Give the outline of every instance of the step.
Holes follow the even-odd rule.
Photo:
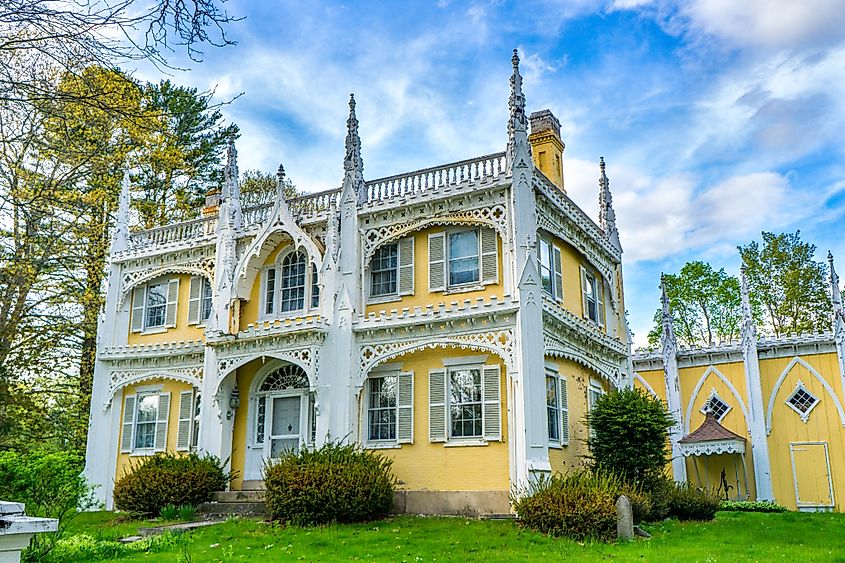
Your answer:
[[[264,515],[266,512],[266,506],[264,502],[209,502],[198,505],[197,512],[204,515]]]
[[[211,496],[211,500],[218,503],[253,502],[264,502],[265,498],[265,491],[261,490],[245,490],[243,491],[221,491],[213,492]]]

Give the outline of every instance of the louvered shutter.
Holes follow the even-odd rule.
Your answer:
[[[500,366],[496,365],[486,365],[482,367],[482,409],[483,431],[485,440],[497,441],[501,440],[501,418],[500,385]]]
[[[558,379],[559,383],[560,419],[560,439],[561,445],[569,445],[569,426],[568,405],[567,384],[567,380],[562,377]]]
[[[446,371],[442,369],[429,371],[429,437],[431,442],[444,442],[446,439]]]
[[[133,289],[132,315],[131,328],[132,332],[141,332],[144,328],[144,309],[146,293],[146,286],[140,286]]]
[[[184,391],[180,393],[179,413],[178,424],[176,449],[179,451],[186,451],[190,449],[192,432],[193,406],[193,391]]]
[[[484,227],[480,229],[481,249],[481,278],[483,284],[494,284],[498,283],[498,243],[496,231],[492,228]]]
[[[168,283],[168,296],[166,310],[166,326],[171,328],[176,326],[176,319],[178,304],[179,278],[173,278]]]
[[[400,295],[410,295],[414,293],[414,237],[410,236],[402,239],[398,243],[399,256],[398,279],[398,290]]]
[[[562,302],[563,300],[563,288],[562,263],[561,250],[556,246],[552,245],[553,250],[554,286],[554,294],[555,299]]]
[[[192,276],[190,279],[188,316],[188,325],[197,325],[200,321],[200,315],[203,290],[203,278],[198,276]]]
[[[398,443],[413,443],[413,372],[403,372],[398,374],[397,385],[397,439]]]
[[[121,453],[131,453],[133,444],[135,415],[136,395],[127,395],[124,399],[122,431],[121,440],[121,445],[120,449]]]
[[[582,316],[585,318],[589,318],[588,300],[591,290],[590,284],[588,282],[587,273],[585,267],[580,267],[581,284],[582,294]]]
[[[170,393],[160,393],[159,396],[155,436],[154,449],[158,453],[166,450],[169,409],[170,403]]]
[[[440,233],[430,234],[428,239],[429,261],[429,291],[444,291],[446,286],[446,238],[445,233],[441,232]]]

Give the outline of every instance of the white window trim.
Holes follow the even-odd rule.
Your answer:
[[[481,232],[481,227],[459,227],[448,228],[444,230],[445,236],[445,254],[444,258],[445,284],[445,288],[444,295],[474,291],[483,290],[485,286],[482,279]],[[450,284],[450,267],[451,263],[450,246],[450,238],[453,234],[476,231],[477,245],[477,251],[476,255],[477,263],[478,280],[461,284]]]
[[[208,321],[214,313],[214,304],[213,297],[214,289],[210,280],[204,276],[199,276],[202,284],[200,291],[199,314],[199,320],[196,326],[200,328],[205,327]],[[211,301],[209,312],[209,317],[204,319],[202,314],[203,310],[203,306],[205,299],[205,295],[204,291],[206,282],[208,283],[209,289],[209,298]]]
[[[592,277],[591,294],[596,303],[595,307],[597,319],[594,319],[589,316],[589,311],[585,311],[586,318],[597,325],[603,327],[604,323],[601,317],[604,311],[604,306],[603,285],[601,282],[601,277],[589,268],[585,268],[585,280],[588,284]]]
[[[733,408],[732,406],[719,395],[715,388],[713,388],[707,399],[698,411],[706,416],[708,409],[706,408],[713,398],[717,399],[722,403],[728,407],[724,412],[721,417],[716,418],[717,422],[721,422]]]
[[[555,278],[556,275],[554,259],[554,254],[556,246],[554,242],[549,236],[542,234],[538,236],[539,241],[537,246],[538,251],[542,252],[542,242],[546,243],[549,247],[551,255],[547,257],[550,261],[549,268],[550,286],[551,292],[547,291],[542,286],[542,255],[538,256],[538,272],[540,275],[541,288],[543,295],[555,301],[563,301],[563,295],[559,296],[555,294],[556,279]]]
[[[142,329],[140,333],[143,335],[165,333],[168,329],[167,324],[167,299],[164,304],[164,321],[162,325],[158,325],[151,327],[147,326],[149,299],[149,289],[151,286],[162,285],[165,287],[165,300],[167,298],[169,283],[171,278],[158,279],[152,280],[143,284],[144,294],[142,316]]]
[[[463,357],[464,362],[457,362],[446,364],[446,360],[444,357],[445,377],[445,407],[446,435],[445,446],[485,446],[490,443],[484,438],[484,420],[483,373],[484,363],[469,362],[473,357]],[[478,370],[482,389],[482,396],[479,402],[482,416],[481,423],[481,436],[455,437],[451,435],[451,388],[452,384],[451,377],[451,372],[464,369],[469,369]]]
[[[151,396],[156,397],[156,410],[155,419],[152,423],[154,428],[154,437],[157,423],[159,404],[158,398],[162,388],[161,385],[135,389],[135,411],[133,419],[132,440],[132,451],[128,454],[132,457],[147,456],[151,456],[155,454],[155,439],[153,446],[149,448],[137,448],[136,443],[138,420],[138,416],[141,400],[146,397]]]
[[[556,440],[547,435],[549,446],[556,449],[563,449],[564,445],[562,439],[562,434],[561,421],[562,415],[560,389],[560,380],[562,379],[556,367],[552,368],[547,364],[545,368],[545,377],[554,379],[556,403],[555,407],[558,429],[558,437]],[[546,402],[546,415],[548,420],[548,410],[549,406]]]
[[[315,307],[311,306],[311,302],[314,283],[314,267],[308,252],[302,249],[287,248],[277,256],[273,264],[263,266],[260,271],[260,278],[259,313],[258,318],[259,322],[288,319],[310,315],[320,310],[319,304]],[[305,254],[306,260],[305,283],[303,301],[303,308],[290,311],[280,312],[281,298],[282,263],[285,258],[298,250]],[[268,269],[275,269],[275,275],[273,292],[274,298],[274,313],[266,314],[266,297],[267,273]],[[319,276],[319,268],[316,268],[316,275]]]
[[[401,370],[393,368],[373,371],[367,379],[364,389],[365,395],[364,422],[365,436],[364,442],[366,447],[371,449],[388,448],[400,448],[401,446],[398,442],[399,435],[398,420],[398,389],[399,377]],[[370,402],[371,396],[369,387],[371,379],[384,378],[385,377],[395,377],[397,386],[397,404],[393,408],[396,413],[394,426],[395,426],[394,439],[384,439],[376,440],[370,439],[369,417],[371,406]]]
[[[396,246],[396,265],[394,269],[396,276],[394,292],[376,295],[372,295],[372,277],[374,273],[372,266],[375,255],[374,251],[368,267],[366,278],[367,287],[368,303],[375,304],[397,301],[401,301],[402,296],[399,291],[399,278],[400,272],[401,250],[399,240],[396,240],[382,245],[378,248],[380,249],[391,245]]]
[[[808,423],[809,417],[812,411],[820,404],[821,400],[807,388],[801,380],[799,380],[793,390],[785,400],[786,405],[799,415],[801,419],[805,424]],[[815,399],[815,401],[806,412],[802,412],[793,405],[790,401],[792,397],[801,389]]]

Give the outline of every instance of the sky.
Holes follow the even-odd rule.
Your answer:
[[[233,0],[223,5],[232,15],[244,17],[227,29],[236,46],[204,49],[203,60],[169,76],[175,82],[215,92],[225,118],[240,125],[239,168],[274,171],[281,162],[298,188],[312,192],[340,186],[348,95],[355,92],[366,178],[370,179],[505,150],[512,49],[519,49],[528,112],[549,108],[562,121],[565,191],[594,219],[598,212],[598,159],[605,156],[622,243],[626,302],[635,345],[645,345],[659,299],[659,273],[676,272],[689,260],[703,260],[736,275],[740,266],[736,246],[760,238],[760,231],[796,231],[818,247],[816,258],[822,260],[830,248],[845,271],[845,243],[838,234],[845,206],[845,7],[842,0],[688,0],[683,2],[639,0],[432,1],[428,2],[302,2]],[[136,78],[162,80],[160,70],[139,67]],[[187,64],[174,52],[172,63]]]

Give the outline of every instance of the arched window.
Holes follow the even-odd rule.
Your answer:
[[[282,312],[296,311],[304,309],[306,281],[306,271],[307,259],[305,253],[301,251],[296,251],[287,255],[282,261],[281,290],[281,298],[280,303]]]

